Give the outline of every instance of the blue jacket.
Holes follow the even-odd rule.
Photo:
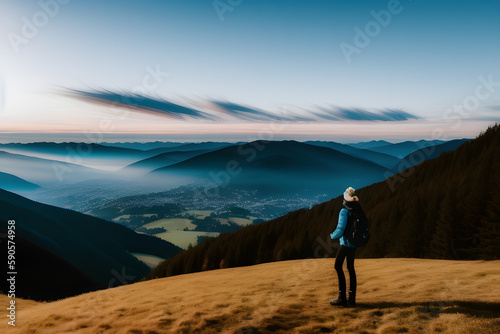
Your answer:
[[[351,245],[348,241],[348,240],[343,237],[343,235],[347,222],[349,216],[349,212],[345,207],[340,210],[338,222],[336,229],[330,234],[331,239],[336,239],[340,238],[340,245],[347,247],[355,248],[355,246]]]

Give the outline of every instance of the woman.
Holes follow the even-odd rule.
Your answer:
[[[338,277],[339,291],[339,295],[337,299],[330,299],[329,302],[333,305],[337,305],[347,307],[352,307],[356,305],[355,299],[356,297],[356,275],[354,267],[354,263],[356,247],[350,244],[348,240],[343,235],[351,212],[361,210],[358,197],[354,195],[355,191],[352,187],[346,189],[343,195],[344,199],[343,203],[343,207],[340,212],[337,226],[334,232],[330,234],[331,239],[336,239],[340,238],[340,246],[336,254],[335,267]],[[348,299],[346,297],[346,279],[342,268],[345,258],[347,258],[347,267],[349,272],[350,282],[350,287]]]

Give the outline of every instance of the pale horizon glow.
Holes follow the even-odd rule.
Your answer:
[[[377,126],[369,122],[351,123],[345,122],[341,124],[337,123],[313,124],[309,123],[299,124],[273,123],[267,124],[257,123],[226,124],[227,130],[220,130],[220,124],[197,124],[193,123],[176,125],[176,130],[162,131],[161,127],[155,128],[149,125],[151,132],[146,133],[134,131],[133,126],[110,132],[100,132],[90,128],[83,131],[76,125],[72,131],[60,132],[56,130],[49,132],[44,131],[27,133],[21,131],[1,132],[0,137],[0,143],[47,141],[62,142],[75,141],[103,143],[124,142],[139,142],[162,141],[189,142],[220,141],[233,142],[261,140],[292,140],[303,141],[312,140],[335,141],[341,143],[349,143],[376,140],[384,140],[395,143],[410,140],[434,140],[471,139],[476,137],[493,123],[480,121],[470,122],[467,126],[466,131],[457,123],[444,122],[408,121],[402,128],[400,124],[385,124]],[[371,131],[369,137],[366,136],[367,131]]]

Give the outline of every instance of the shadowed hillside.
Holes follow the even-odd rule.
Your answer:
[[[60,256],[39,245],[18,235],[15,237],[16,253],[16,271],[20,274],[16,276],[16,295],[19,297],[29,298],[35,300],[55,300],[108,287],[95,280],[71,263]],[[8,290],[3,281],[0,286],[3,294]],[[8,234],[6,230],[0,229],[0,233]]]
[[[357,257],[406,257],[456,259],[494,259],[500,256],[500,234],[498,229],[500,222],[500,182],[499,177],[500,127],[496,124],[474,140],[467,142],[452,152],[444,153],[435,159],[426,161],[384,181],[359,190],[358,194],[371,223],[372,238],[367,246],[358,250]],[[149,277],[160,277],[204,270],[247,265],[273,261],[334,255],[339,241],[331,242],[328,236],[335,228],[342,201],[340,196],[330,201],[316,206],[308,210],[304,209],[292,212],[280,218],[253,226],[246,227],[236,232],[222,235],[216,239],[205,239],[201,244],[162,263],[151,272]]]
[[[39,186],[33,183],[27,181],[14,175],[6,173],[0,172],[0,188],[11,191],[31,191],[35,190],[39,188]]]
[[[102,288],[130,283],[140,279],[149,272],[148,266],[134,257],[131,253],[150,254],[164,259],[169,258],[181,251],[179,247],[158,238],[137,233],[123,226],[73,211],[38,203],[0,189],[0,229],[7,230],[7,221],[15,219],[16,237],[27,239],[24,244],[32,250],[39,250],[36,257],[22,256],[27,249],[19,250],[18,267],[27,268],[22,273],[25,284],[23,289],[18,291],[18,296],[39,299],[67,296],[74,292],[81,292],[89,287],[95,287],[95,281]],[[82,277],[80,282],[76,280],[74,286],[66,284],[54,284],[57,282],[72,281],[79,271],[91,278],[91,282]],[[47,266],[42,270],[37,270],[33,261],[37,257],[44,264],[41,254],[46,254]],[[6,281],[2,280],[0,287],[2,291],[6,291]],[[53,282],[46,286],[39,284],[45,281]],[[57,264],[61,265],[60,269],[51,271]],[[47,293],[48,287],[52,287],[51,292]]]

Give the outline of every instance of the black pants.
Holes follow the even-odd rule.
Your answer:
[[[338,276],[339,292],[346,292],[346,281],[345,277],[342,266],[343,267],[344,260],[347,256],[347,267],[349,272],[350,282],[350,291],[355,292],[357,283],[356,280],[356,275],[354,267],[354,263],[356,248],[346,247],[341,245],[337,252],[335,262],[335,269]]]

